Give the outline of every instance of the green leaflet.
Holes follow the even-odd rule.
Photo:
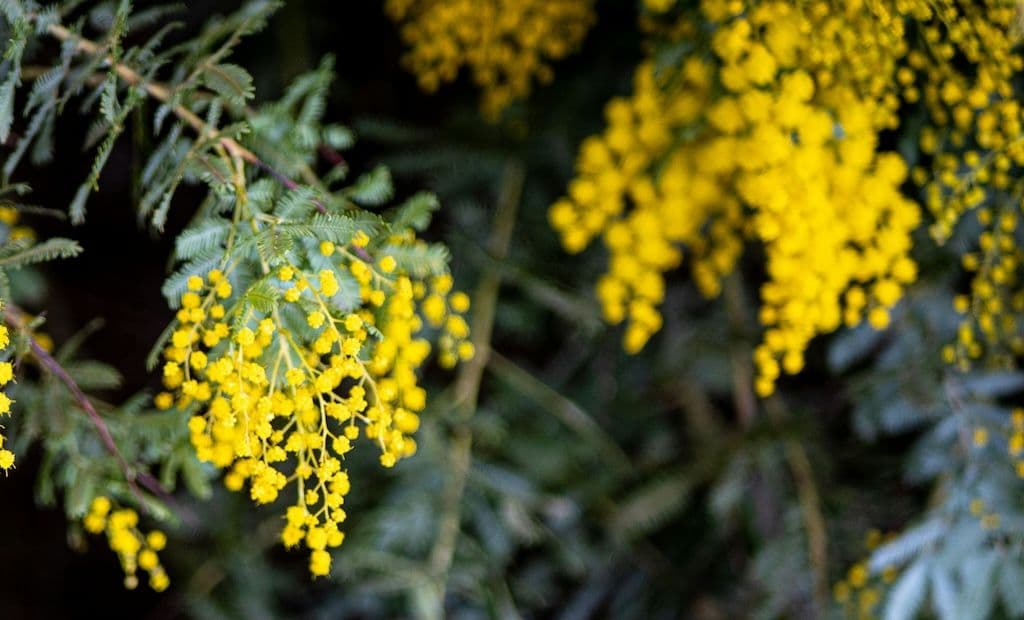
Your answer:
[[[225,63],[221,64],[207,64],[201,72],[203,85],[209,88],[229,102],[235,105],[244,105],[246,101],[254,97],[255,93],[252,76],[243,68],[234,64]]]
[[[206,254],[217,248],[221,248],[227,238],[232,225],[229,221],[217,218],[205,220],[181,232],[175,240],[175,259],[180,260],[190,260],[202,254]]]
[[[429,244],[421,242],[414,245],[395,246],[391,245],[386,246],[382,249],[383,253],[394,257],[400,269],[406,271],[417,278],[424,278],[429,276],[440,275],[447,273],[450,253],[447,247],[441,244]]]
[[[28,265],[61,258],[70,258],[76,256],[83,251],[81,247],[76,241],[62,238],[52,238],[23,249],[14,244],[8,244],[12,247],[0,248],[0,267],[13,268],[18,268]],[[6,253],[5,250],[9,251],[13,249],[13,253]]]
[[[391,199],[394,193],[394,189],[390,171],[385,166],[379,166],[370,172],[363,175],[349,188],[345,192],[350,199],[359,204],[367,206],[381,206]]]
[[[409,228],[419,231],[425,230],[429,225],[433,215],[440,207],[440,202],[434,194],[427,192],[419,192],[408,199],[396,210],[391,225],[396,230],[403,230]]]

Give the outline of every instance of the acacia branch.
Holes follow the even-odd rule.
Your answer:
[[[454,386],[455,412],[457,422],[451,447],[451,464],[450,477],[442,495],[443,508],[439,532],[430,555],[430,564],[438,589],[436,602],[439,608],[432,610],[435,618],[443,617],[444,594],[460,531],[461,507],[472,458],[472,433],[469,423],[477,408],[481,381],[491,353],[490,346],[502,273],[490,267],[482,275],[474,296],[474,306],[470,330],[475,350],[475,357],[462,366]],[[505,172],[489,243],[489,251],[499,261],[507,256],[509,249],[525,175],[522,165],[517,162],[509,162]]]
[[[797,489],[798,499],[807,535],[808,553],[814,580],[813,589],[815,602],[819,611],[827,608],[829,597],[828,583],[827,530],[826,522],[821,510],[821,502],[813,472],[813,468],[806,451],[801,443],[793,438],[785,442],[785,452]]]
[[[820,495],[815,479],[813,466],[804,445],[797,438],[787,438],[783,443],[785,455],[797,492],[797,497],[807,537],[808,559],[814,577],[812,587],[813,599],[819,613],[827,608],[829,599],[827,536],[827,524],[822,511]],[[773,424],[779,427],[788,419],[789,413],[781,397],[776,393],[765,400],[765,408]]]
[[[151,474],[145,471],[138,471],[129,465],[118,448],[109,428],[87,395],[65,369],[31,334],[27,328],[24,312],[12,304],[6,303],[3,313],[5,322],[24,333],[28,341],[31,353],[44,369],[63,383],[77,404],[88,416],[106,450],[115,458],[130,489],[139,501],[141,506],[145,507],[145,499],[139,487],[141,485],[165,502],[173,504],[173,498]]]
[[[179,104],[175,104],[170,107],[174,114],[189,125],[198,133],[215,139],[229,152],[254,165],[259,165],[261,161],[257,156],[230,137],[218,136],[216,129],[210,128],[198,115]],[[123,63],[115,62],[111,56],[106,55],[106,59],[112,66],[117,75],[130,85],[139,87],[155,99],[167,104],[172,98],[172,91],[164,85],[146,80],[136,71]],[[60,41],[75,40],[77,51],[94,56],[106,53],[100,45],[76,34],[59,24],[51,24],[46,28],[49,34]]]
[[[198,134],[215,140],[233,156],[241,159],[267,173],[286,188],[293,189],[299,187],[297,183],[262,160],[256,154],[228,136],[221,136],[216,128],[211,127],[196,114],[180,104],[170,104],[173,94],[171,89],[161,83],[147,80],[135,70],[125,64],[117,62],[107,53],[106,59],[112,66],[116,74],[128,84],[142,88],[148,95],[161,102],[170,106],[172,113],[191,127]],[[75,40],[76,50],[89,55],[97,56],[105,53],[102,47],[92,40],[79,36],[65,27],[58,24],[52,24],[47,27],[47,32],[59,41]],[[320,213],[327,213],[327,207],[320,201],[314,198],[313,202]]]

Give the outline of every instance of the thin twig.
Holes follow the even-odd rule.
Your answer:
[[[829,598],[827,546],[827,526],[821,510],[820,496],[814,478],[812,465],[802,444],[793,438],[785,442],[785,450],[790,469],[797,487],[798,499],[807,533],[808,552],[814,579],[814,600],[819,611],[827,609]]]
[[[173,114],[193,128],[199,135],[217,140],[229,153],[266,172],[288,189],[295,189],[300,186],[287,176],[281,173],[230,137],[218,135],[217,129],[209,126],[195,113],[179,104],[175,104],[170,106]],[[171,89],[164,85],[154,81],[147,80],[135,70],[122,63],[115,63],[108,54],[107,61],[112,63],[115,73],[130,85],[140,87],[153,98],[168,105],[173,96]],[[79,52],[95,56],[104,53],[102,47],[93,41],[78,35],[58,24],[52,24],[47,27],[48,34],[61,41],[75,40]],[[313,202],[320,213],[327,213],[327,207],[320,201],[314,198]]]
[[[172,112],[179,118],[187,123],[198,133],[215,139],[233,155],[237,155],[251,164],[259,165],[259,158],[232,138],[224,136],[217,136],[217,131],[211,128],[195,113],[180,105],[176,104],[171,106]],[[108,54],[107,61],[112,63],[114,71],[129,85],[140,87],[152,97],[167,104],[172,98],[172,93],[166,86],[147,80],[132,68],[122,63],[115,63]],[[46,28],[49,34],[60,41],[75,40],[77,51],[94,56],[105,53],[100,45],[76,34],[59,24],[51,24]]]
[[[492,349],[489,354],[488,363],[489,370],[518,392],[539,404],[567,427],[585,440],[592,442],[611,466],[615,467],[620,473],[627,474],[632,471],[632,462],[622,449],[587,412],[577,404],[554,389],[511,360]]]
[[[24,312],[8,302],[3,309],[4,320],[7,324],[25,333],[32,354],[44,369],[62,382],[80,408],[86,413],[100,438],[106,450],[115,458],[129,487],[140,503],[145,508],[145,499],[138,485],[142,486],[168,504],[174,504],[173,498],[152,475],[145,471],[136,470],[130,466],[121,453],[108,427],[89,398],[77,383],[60,364],[27,330]]]
[[[803,444],[795,438],[787,438],[783,443],[786,459],[797,490],[797,498],[807,535],[808,557],[814,577],[813,590],[814,603],[819,613],[827,609],[830,598],[828,576],[827,539],[827,525],[821,509],[820,495],[814,476],[813,467]],[[779,426],[785,423],[789,415],[783,400],[776,394],[765,400],[765,408],[772,423]]]
[[[807,535],[808,558],[814,577],[812,594],[814,606],[819,613],[826,609],[829,601],[827,555],[827,526],[821,510],[820,496],[814,479],[812,466],[802,443],[795,439],[787,439],[783,442],[786,460],[797,489],[797,498]],[[758,405],[752,389],[754,371],[749,348],[744,342],[745,331],[749,318],[745,310],[748,306],[739,276],[734,274],[725,280],[723,291],[731,329],[734,333],[732,354],[735,402],[741,427],[748,431],[757,414]],[[764,401],[770,423],[777,428],[783,425],[788,417],[788,412],[781,398],[776,395]]]
[[[290,178],[272,167],[268,164],[257,158],[254,164],[259,168],[270,175],[278,182],[287,189],[292,190],[297,189],[301,186]],[[313,198],[312,202],[320,214],[326,214],[328,210],[325,204],[317,198]]]
[[[343,166],[347,166],[347,163],[342,155],[334,148],[327,144],[320,144],[318,147],[318,153],[334,167]]]
[[[468,423],[476,411],[481,381],[488,361],[501,275],[497,270],[487,269],[482,275],[474,296],[474,308],[471,323],[472,340],[476,350],[474,358],[462,366],[454,386],[456,428],[453,432],[450,478],[442,496],[442,515],[438,535],[430,556],[430,566],[436,581],[438,593],[434,617],[443,618],[443,603],[448,577],[459,535],[461,519],[461,506],[471,462],[472,450],[472,432]],[[504,259],[508,253],[525,176],[522,165],[517,162],[510,162],[505,171],[488,249],[496,259]]]
[[[734,273],[726,278],[723,284],[723,293],[729,325],[732,332],[730,351],[732,366],[734,403],[741,428],[747,431],[753,426],[757,412],[757,402],[752,388],[754,376],[749,347],[746,342],[747,320],[745,313],[746,302],[743,295],[742,282],[738,274]]]
[[[48,372],[63,382],[71,395],[90,419],[107,451],[116,459],[132,492],[142,501],[143,497],[136,483],[136,475],[120,452],[106,424],[84,392],[67,372],[41,345],[27,330],[23,311],[8,302],[4,308],[4,321],[26,334],[32,354]]]

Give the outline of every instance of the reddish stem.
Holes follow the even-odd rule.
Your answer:
[[[145,507],[145,499],[138,485],[140,484],[169,505],[176,505],[174,499],[150,473],[145,471],[137,471],[130,466],[121,453],[108,427],[89,398],[77,383],[51,354],[42,347],[38,341],[26,332],[32,354],[43,368],[62,382],[78,405],[87,415],[98,434],[105,448],[116,460],[132,492],[140,502],[140,506]],[[25,327],[24,313],[17,307],[8,303],[4,310],[4,319],[11,326],[24,331]],[[179,508],[178,512],[184,520],[189,521],[195,518]]]

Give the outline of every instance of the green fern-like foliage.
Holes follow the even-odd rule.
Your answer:
[[[12,144],[4,160],[5,197],[12,196],[3,222],[16,221],[27,186],[10,184],[27,163],[46,164],[55,154],[54,128],[60,115],[74,110],[90,119],[84,145],[93,162],[65,211],[72,225],[86,224],[90,196],[98,190],[116,147],[132,132],[147,134],[152,146],[141,165],[135,201],[139,220],[159,232],[166,228],[172,209],[187,209],[189,223],[175,239],[171,271],[161,291],[175,310],[194,281],[219,268],[228,271],[236,292],[230,328],[239,332],[253,312],[282,316],[291,337],[312,341],[317,336],[300,311],[313,312],[313,306],[286,308],[268,270],[286,264],[333,270],[320,244],[373,246],[391,261],[389,268],[421,280],[448,274],[449,253],[444,246],[411,239],[426,227],[439,202],[423,192],[389,210],[395,190],[389,170],[381,165],[351,180],[339,150],[349,149],[355,140],[348,128],[323,121],[334,66],[329,56],[314,70],[295,79],[277,101],[256,104],[253,76],[229,58],[244,38],[262,30],[279,3],[259,1],[245,3],[238,11],[211,20],[192,38],[165,43],[180,24],[166,21],[182,8],[172,4],[136,11],[131,2],[62,3],[44,8],[34,2],[10,0],[0,5],[0,28],[9,40],[0,75],[0,140]],[[53,505],[62,490],[65,512],[93,532],[106,516],[110,500],[140,509],[155,521],[179,522],[192,514],[170,496],[180,479],[195,496],[209,497],[211,472],[197,462],[186,428],[187,418],[159,398],[153,409],[146,395],[131,398],[120,406],[102,404],[92,393],[120,389],[119,374],[104,363],[73,358],[81,337],[51,356],[43,344],[42,321],[13,308],[7,321],[21,332],[17,357],[34,361],[40,372],[38,381],[22,381],[17,389],[25,420],[15,431],[14,446],[23,453],[32,443],[44,446],[44,463],[39,473],[39,500]],[[5,301],[18,298],[7,272],[50,260],[74,258],[83,250],[77,242],[62,237],[36,241],[30,233],[14,231],[0,247],[0,293]],[[345,271],[332,307],[352,313],[362,304],[359,281]],[[177,192],[186,183],[206,188],[198,207],[178,204]],[[132,584],[137,550],[127,554],[107,531]],[[155,366],[173,331],[169,328],[154,345],[148,365]],[[372,339],[386,338],[375,326],[365,327]],[[165,576],[150,582],[159,590],[166,586]],[[320,166],[323,151],[329,153],[329,166]]]
[[[0,354],[13,370],[11,415],[0,417],[1,446],[18,457],[0,481],[0,504],[14,485],[32,486],[38,506],[66,513],[71,547],[95,544],[97,506],[138,513],[141,528],[161,527],[172,540],[161,556],[173,591],[152,603],[165,615],[214,619],[318,617],[515,618],[1024,618],[1024,410],[1024,376],[1010,364],[966,372],[945,362],[939,352],[959,334],[954,298],[968,286],[957,268],[986,224],[969,214],[941,249],[917,232],[913,257],[920,269],[884,333],[864,326],[823,336],[808,348],[806,373],[780,381],[775,396],[758,400],[751,390],[751,355],[762,329],[753,309],[766,273],[754,246],[714,302],[703,299],[686,277],[667,276],[662,329],[641,354],[628,358],[603,320],[591,286],[607,266],[599,250],[566,256],[544,215],[576,173],[574,155],[583,139],[603,128],[605,102],[626,94],[651,32],[674,40],[656,48],[655,69],[662,73],[716,34],[664,32],[652,17],[726,6],[739,20],[751,4],[596,1],[597,23],[579,55],[558,68],[556,81],[509,108],[497,124],[481,121],[472,89],[454,85],[435,100],[420,94],[400,67],[401,41],[375,3],[248,2],[208,7],[166,3],[0,0],[0,175],[0,299],[11,342]],[[210,290],[210,273],[227,272],[226,337],[206,350],[211,359],[231,349],[239,333],[270,317],[279,333],[308,344],[324,333],[310,315],[377,317],[357,276],[339,267],[338,247],[370,266],[389,256],[396,272],[419,282],[425,295],[449,276],[474,285],[469,320],[475,357],[450,375],[427,360],[418,378],[431,395],[417,418],[416,455],[384,470],[373,449],[343,455],[353,488],[345,498],[345,546],[330,554],[329,574],[310,581],[306,557],[280,550],[286,500],[261,510],[198,457],[189,418],[205,416],[205,406],[172,385],[157,387],[182,338],[183,297]],[[122,217],[153,251],[117,260],[158,264],[159,278],[139,278],[118,311],[161,336],[146,342],[119,322],[68,325],[84,290],[49,290],[50,278],[76,279],[76,262],[107,251],[90,243],[94,229]],[[309,274],[337,272],[337,291],[320,306],[307,297],[288,302],[280,270],[287,265]],[[920,110],[907,107],[893,145],[912,166],[930,161],[919,145]],[[51,573],[55,564],[34,540],[23,574]],[[388,335],[384,321],[365,327],[361,363]],[[150,599],[104,597],[103,609],[131,614]],[[112,566],[92,571],[89,590],[121,587]],[[20,597],[0,580],[0,617]],[[148,348],[149,383],[130,380]],[[424,334],[440,343],[447,334],[424,321]],[[74,599],[74,614],[91,612],[90,601]],[[695,128],[674,137],[685,144]]]

